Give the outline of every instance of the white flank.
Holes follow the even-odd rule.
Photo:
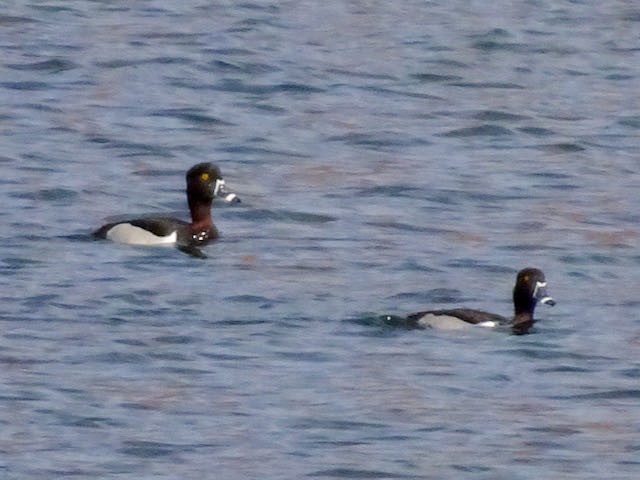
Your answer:
[[[115,242],[134,245],[166,245],[176,243],[177,237],[177,232],[175,231],[168,235],[163,237],[154,235],[154,234],[144,229],[128,223],[120,223],[111,228],[106,235],[107,238]]]
[[[461,330],[474,326],[454,316],[442,315],[426,314],[417,321],[418,325],[425,327],[429,327],[441,330]]]
[[[494,328],[498,325],[497,322],[493,321],[485,321],[477,324],[477,326],[488,328]]]

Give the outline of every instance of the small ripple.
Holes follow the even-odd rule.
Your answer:
[[[182,108],[180,109],[172,109],[160,110],[152,112],[149,116],[156,117],[167,117],[179,119],[191,123],[199,125],[214,126],[223,125],[227,126],[233,124],[203,113],[203,110],[195,108]]]
[[[379,150],[392,147],[416,146],[429,145],[430,142],[420,137],[412,137],[403,135],[397,132],[375,132],[373,133],[349,133],[345,135],[333,136],[327,138],[328,141],[335,142],[343,142],[348,145],[361,146]]]
[[[307,474],[308,477],[327,477],[334,478],[357,479],[373,479],[400,478],[404,479],[415,478],[424,478],[411,475],[399,474],[376,470],[371,470],[344,468],[332,468],[334,469],[321,470]]]
[[[17,24],[32,23],[38,22],[31,18],[20,16],[0,15],[0,26],[8,26]]]
[[[572,265],[588,265],[592,264],[607,265],[615,265],[619,263],[618,258],[613,256],[600,254],[592,254],[590,255],[567,255],[559,257],[559,261]]]
[[[52,73],[56,73],[77,68],[76,64],[70,61],[58,58],[54,58],[49,60],[39,62],[23,64],[8,64],[7,67],[14,70],[25,71],[36,71]]]
[[[235,216],[249,220],[272,221],[288,222],[308,224],[321,224],[338,220],[333,216],[307,212],[284,210],[255,209],[257,210],[250,210],[238,211]]]
[[[95,63],[96,67],[111,69],[116,69],[126,67],[133,67],[148,64],[174,65],[175,64],[181,65],[182,64],[189,64],[191,60],[181,57],[154,57],[156,58],[132,60],[120,59]]]
[[[48,188],[30,192],[11,193],[10,196],[16,198],[40,201],[67,201],[75,199],[78,195],[76,191],[62,188]]]
[[[143,364],[148,362],[148,359],[143,355],[130,353],[118,352],[108,352],[91,356],[90,361],[109,364]],[[87,363],[86,358],[80,362],[83,363]]]
[[[513,114],[508,112],[493,110],[483,110],[473,115],[473,118],[484,121],[516,121],[523,120],[529,118],[529,117],[517,114]]]
[[[634,129],[640,129],[640,116],[630,116],[622,119],[617,122],[620,125],[633,128]]]
[[[632,399],[640,399],[640,389],[616,389],[614,390],[600,391],[596,392],[570,395],[552,396],[549,398],[564,400],[609,400]]]
[[[171,344],[190,344],[198,342],[198,338],[192,336],[184,335],[167,335],[163,336],[155,337],[154,340],[160,343]]]
[[[550,136],[555,134],[555,132],[551,130],[545,128],[537,127],[523,127],[516,129],[519,131],[526,134],[534,136]]]
[[[0,83],[0,87],[12,90],[31,91],[51,89],[51,85],[45,82],[31,81],[20,81],[18,82],[4,82]]]
[[[513,135],[512,131],[502,126],[489,124],[479,125],[481,126],[470,127],[452,130],[446,133],[438,134],[439,136],[460,138],[484,136],[502,136]]]
[[[443,82],[460,81],[464,78],[459,76],[453,75],[443,75],[428,73],[422,73],[416,74],[411,75],[411,77],[422,82],[428,83],[439,82]]]
[[[541,145],[533,147],[536,149],[547,151],[553,154],[560,154],[573,153],[587,150],[586,148],[575,143],[556,143],[558,144]]]
[[[120,453],[131,456],[142,458],[155,458],[168,456],[186,451],[192,450],[194,448],[188,446],[157,442],[145,441],[125,441],[123,448],[119,449]]]
[[[454,82],[448,84],[451,86],[466,88],[491,89],[525,89],[525,86],[518,84],[507,82]]]
[[[516,270],[510,267],[506,267],[502,265],[497,265],[485,264],[475,259],[469,258],[460,258],[448,261],[445,265],[448,267],[455,268],[471,269],[490,274],[514,274]]]

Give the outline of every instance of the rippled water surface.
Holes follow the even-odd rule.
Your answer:
[[[638,194],[640,187],[640,7],[634,2],[561,1],[253,2],[162,1],[118,2],[5,2],[0,8],[0,233],[0,478],[46,478],[289,479],[314,478],[636,479],[640,474],[640,268]],[[113,214],[185,213],[184,171],[199,161],[216,161],[242,204],[213,206],[222,239],[205,247],[206,259],[193,258],[172,248],[137,248],[90,240],[89,233]],[[515,271],[527,265],[544,269],[556,307],[538,306],[536,329],[522,337],[477,328],[459,333],[397,328],[382,319],[422,309],[467,306],[508,314]]]

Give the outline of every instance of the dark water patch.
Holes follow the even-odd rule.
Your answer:
[[[410,224],[390,220],[388,221],[375,221],[365,222],[365,225],[378,228],[408,232],[413,232],[432,235],[445,233],[449,233],[451,231],[435,227]]]
[[[84,17],[84,15],[81,15],[79,10],[72,8],[68,6],[60,5],[40,5],[31,3],[29,6],[30,9],[37,11],[41,11],[49,13],[68,12],[74,12],[78,16]]]
[[[506,121],[513,122],[522,120],[530,118],[524,115],[514,114],[508,112],[493,110],[483,110],[473,115],[473,119],[474,118],[478,120],[490,122],[495,121]]]
[[[65,411],[42,410],[39,412],[49,414],[54,416],[59,424],[63,426],[86,428],[101,429],[107,427],[114,427],[121,426],[121,423],[109,418],[103,417],[75,415]]]
[[[287,109],[280,107],[261,102],[251,102],[250,104],[246,104],[238,103],[238,106],[247,106],[255,110],[269,113],[271,115],[275,114],[282,115],[287,113]]]
[[[640,129],[640,116],[630,116],[622,119],[617,122],[620,125],[633,128],[634,129]]]
[[[7,26],[23,24],[30,23],[37,23],[38,21],[32,18],[20,16],[0,15],[0,26]]]
[[[46,90],[51,88],[51,84],[45,82],[33,81],[20,81],[16,82],[0,82],[0,87],[2,87],[11,90],[27,91],[31,91]]]
[[[256,147],[244,145],[230,145],[232,146],[221,147],[217,149],[222,152],[244,155],[254,155],[258,157],[267,156],[285,157],[303,159],[312,158],[308,155],[292,151],[270,149],[262,147]]]
[[[456,81],[460,81],[464,78],[456,75],[447,75],[428,73],[421,73],[417,74],[412,74],[411,77],[421,82],[426,83],[449,82]]]
[[[522,85],[514,83],[506,82],[452,82],[448,84],[451,86],[464,88],[487,89],[517,89],[524,90],[526,87]]]
[[[599,265],[615,265],[619,264],[619,259],[616,257],[611,255],[595,254],[587,254],[583,255],[567,255],[561,256],[557,259],[561,262],[571,265],[590,265],[594,264]]]
[[[414,271],[428,273],[441,273],[442,271],[441,269],[426,265],[421,262],[414,259],[409,259],[402,263],[401,269],[409,271]]]
[[[281,358],[288,359],[296,363],[299,362],[324,363],[333,361],[335,359],[334,356],[320,351],[298,351],[300,352],[283,351],[277,352],[276,350],[275,354]]]
[[[148,363],[148,359],[145,355],[115,351],[107,352],[91,356],[78,362],[79,363],[92,362],[110,364],[144,364]]]
[[[516,129],[523,133],[534,136],[550,136],[555,134],[555,132],[549,129],[538,127],[521,127]]]
[[[574,177],[574,175],[563,173],[544,171],[537,172],[532,172],[527,175],[535,178],[537,177],[550,180],[565,180],[570,179]]]
[[[391,89],[377,86],[373,86],[369,85],[364,87],[358,87],[358,88],[377,94],[384,95],[399,96],[411,98],[415,98],[427,100],[443,100],[443,98],[438,96],[433,95],[424,93],[413,92],[405,90]]]
[[[191,62],[188,58],[160,56],[162,57],[138,59],[121,59],[99,62],[95,62],[95,65],[100,68],[111,69],[116,69],[128,67],[133,67],[150,64],[167,65],[181,65],[190,64]]]
[[[559,425],[551,425],[547,426],[534,426],[524,427],[524,430],[535,433],[551,433],[557,435],[564,436],[580,434],[581,430],[569,426]]]
[[[502,42],[491,40],[480,40],[473,42],[472,47],[486,52],[498,51],[521,52],[525,52],[529,50],[528,46],[524,44],[509,42]]]
[[[579,367],[571,365],[559,365],[551,367],[543,368],[538,368],[534,371],[545,374],[550,373],[567,373],[571,374],[590,373],[593,371],[588,368],[583,367]]]
[[[535,146],[534,148],[540,150],[546,151],[553,154],[563,154],[580,152],[586,150],[586,148],[575,143],[559,143],[555,144],[548,144]]]
[[[472,47],[487,52],[500,51],[517,52],[526,51],[526,45],[509,41],[512,37],[508,31],[500,28],[496,28],[488,32],[478,35],[471,36],[472,41]]]
[[[18,390],[14,393],[10,393],[4,394],[0,393],[0,402],[23,402],[42,401],[46,399],[46,396],[35,392]]]
[[[182,87],[192,89],[209,89],[227,92],[261,96],[269,96],[281,93],[306,95],[326,92],[324,89],[305,84],[288,82],[276,84],[248,84],[238,79],[231,79],[227,78],[214,85],[194,84],[191,82],[176,80],[172,82],[176,87]]]
[[[96,143],[108,149],[121,150],[128,153],[121,154],[121,157],[150,156],[157,156],[167,158],[173,158],[173,154],[170,149],[154,144],[149,144],[134,142],[125,142],[110,138],[99,136],[88,136],[87,141],[91,143]]]
[[[308,224],[322,224],[338,220],[333,216],[308,212],[293,211],[287,210],[254,209],[252,210],[244,210],[236,212],[233,216],[248,220],[258,220],[262,222],[269,221],[273,221]]]
[[[16,271],[33,266],[37,266],[45,264],[44,260],[36,259],[28,257],[6,257],[1,260],[4,265],[2,269],[6,271]],[[53,297],[56,298],[57,294]]]
[[[607,357],[586,355],[563,350],[559,350],[554,346],[547,346],[543,344],[537,344],[533,343],[530,348],[524,345],[517,349],[508,349],[496,351],[495,355],[503,355],[527,358],[528,359],[547,360],[556,362],[559,361],[574,362],[578,364],[588,364],[589,362],[604,361],[609,361],[612,359]]]
[[[155,337],[154,340],[159,343],[170,344],[190,344],[197,343],[199,339],[195,337],[187,335],[167,335],[163,336]]]
[[[18,366],[23,366],[50,363],[49,361],[41,360],[35,358],[31,358],[19,357],[8,355],[0,355],[0,365],[10,368]],[[6,339],[9,336],[5,336]]]
[[[492,471],[493,467],[488,467],[483,465],[463,464],[452,464],[451,467],[454,470],[470,474],[477,473],[481,473],[488,472]]]
[[[210,62],[204,66],[199,68],[200,70],[205,71],[223,73],[240,73],[248,75],[259,75],[280,72],[279,68],[271,64],[252,62],[232,62],[220,60],[215,60]]]
[[[456,258],[458,259],[453,259],[445,263],[446,267],[467,269],[471,269],[489,274],[500,274],[506,277],[509,275],[515,274],[516,269],[500,265],[490,264],[486,264],[473,258]]]
[[[625,74],[618,73],[614,74],[610,74],[606,76],[605,77],[606,80],[619,81],[621,81],[632,80],[636,78],[636,76],[631,74]]]
[[[6,66],[11,69],[21,71],[31,71],[52,73],[56,73],[77,68],[77,65],[71,61],[59,58],[55,58],[48,60],[39,62],[23,64],[7,64]]]
[[[246,355],[222,354],[223,353],[199,353],[198,355],[202,357],[217,361],[230,362],[236,363],[237,362],[242,362],[254,360],[260,358],[256,356]]]
[[[325,72],[335,75],[340,75],[352,78],[357,78],[374,80],[383,81],[393,81],[397,78],[388,74],[375,73],[367,72],[362,72],[337,68],[329,68]]]
[[[250,57],[256,55],[255,51],[244,48],[232,47],[225,47],[221,48],[207,48],[202,50],[202,53],[209,55],[234,56],[243,57]]]
[[[226,126],[233,125],[232,123],[224,121],[220,119],[206,114],[203,110],[195,108],[183,108],[179,109],[171,109],[154,111],[150,115],[153,117],[166,117],[178,119],[201,126]]]
[[[504,136],[513,135],[512,131],[502,126],[489,124],[479,126],[462,128],[435,135],[446,137],[462,138],[473,137],[498,136]]]
[[[138,290],[138,291],[119,293],[110,294],[105,296],[104,299],[109,301],[116,300],[121,301],[126,304],[138,306],[151,306],[153,302],[152,298],[156,296],[156,293],[148,290]]]
[[[199,448],[210,447],[214,445],[204,445],[174,444],[170,443],[158,442],[135,440],[123,441],[124,446],[117,451],[124,454],[135,457],[149,459],[171,456],[182,453],[191,452]]]
[[[149,358],[156,360],[168,361],[172,363],[179,362],[189,362],[193,360],[188,355],[176,352],[153,352],[148,354]],[[184,367],[178,367],[172,366],[167,368],[184,370]],[[196,370],[200,373],[205,372],[204,370]],[[187,369],[191,371],[193,369]]]
[[[112,341],[117,344],[121,344],[131,346],[141,347],[145,347],[148,346],[148,343],[140,340],[138,339],[116,339]]]
[[[405,185],[381,185],[377,186],[360,189],[357,194],[359,196],[366,196],[364,197],[375,196],[405,197],[415,198],[416,194],[424,192],[423,188],[416,187]]]
[[[48,188],[30,192],[10,193],[12,197],[31,200],[49,202],[68,202],[75,199],[78,195],[76,191],[62,188]]]
[[[55,113],[61,113],[65,110],[53,106],[42,103],[25,103],[17,106],[22,109],[38,112]],[[67,128],[53,127],[48,130],[50,132],[61,132],[63,133],[74,132],[77,130]]]
[[[367,133],[349,133],[345,135],[333,136],[326,138],[331,142],[342,142],[348,145],[357,146],[368,148],[375,150],[384,151],[388,149],[394,149],[398,147],[424,146],[430,144],[430,142],[420,137],[415,137],[407,136],[398,132],[386,132]]]
[[[402,301],[401,303],[407,303],[408,300],[412,303],[422,303],[427,305],[436,303],[441,304],[464,302],[470,300],[464,298],[461,291],[456,289],[438,288],[433,288],[417,293],[399,293],[390,296],[386,299]]]
[[[333,430],[350,432],[362,429],[370,430],[373,429],[379,431],[385,428],[385,424],[377,422],[367,422],[351,420],[335,420],[323,418],[316,418],[308,417],[293,424],[294,430],[312,430],[316,429],[323,430]]]
[[[554,395],[549,398],[563,400],[622,400],[627,399],[636,400],[640,399],[640,389],[616,389],[614,390],[610,390],[579,394],[569,395]]]
[[[333,469],[321,470],[314,472],[308,473],[306,477],[326,477],[331,478],[354,479],[403,479],[422,478],[424,477],[402,474],[398,474],[384,471],[376,470],[353,469],[349,468],[331,468]]]

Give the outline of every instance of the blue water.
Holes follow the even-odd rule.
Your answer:
[[[303,479],[541,479],[637,479],[640,474],[640,239],[638,205],[640,186],[640,8],[633,2],[562,1],[488,2],[169,2],[46,1],[5,3],[0,9],[0,198],[0,477],[4,479]],[[88,234],[111,215],[185,211],[184,171],[200,161],[215,161],[244,203],[213,206],[222,239],[204,248],[208,259],[193,258],[172,248],[139,248],[89,240]],[[393,328],[381,316],[465,305],[508,315],[515,272],[526,265],[544,269],[556,307],[539,306],[535,330],[519,337],[480,329],[458,333]]]

